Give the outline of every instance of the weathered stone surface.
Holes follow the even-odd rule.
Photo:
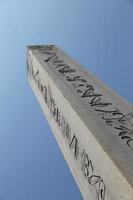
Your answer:
[[[74,177],[85,200],[133,200],[133,119],[132,106],[125,100],[96,78],[74,61],[59,48],[53,45],[47,45],[43,46],[28,46],[27,61],[28,78],[32,88],[50,125],[53,132]]]

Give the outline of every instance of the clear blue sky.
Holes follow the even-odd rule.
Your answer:
[[[81,195],[62,155],[47,123],[28,83],[26,75],[26,45],[39,44],[56,44],[62,48],[70,55],[87,68],[94,74],[131,102],[133,102],[133,6],[133,0],[35,0],[0,0],[0,200],[63,200],[82,200]]]

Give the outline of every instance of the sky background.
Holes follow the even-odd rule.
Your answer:
[[[36,99],[29,85],[26,75],[26,45],[43,44],[55,44],[59,46],[72,57],[81,64],[87,68],[100,79],[110,86],[130,102],[133,103],[133,6],[133,0],[35,0],[0,0],[0,200],[73,200],[82,200],[81,195],[55,140]]]

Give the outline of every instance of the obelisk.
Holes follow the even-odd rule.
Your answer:
[[[44,45],[40,46],[28,46],[27,57],[27,73],[29,82],[48,121],[54,135],[82,194],[83,198],[86,200],[133,200],[133,107],[124,99],[117,94],[111,89],[72,59],[58,47],[54,45]]]

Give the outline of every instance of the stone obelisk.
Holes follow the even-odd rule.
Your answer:
[[[42,46],[28,46],[27,57],[27,73],[30,84],[46,117],[63,154],[85,200],[133,200],[133,107],[124,99],[115,93],[114,91],[99,80],[72,59],[58,47],[54,45],[44,45]]]

